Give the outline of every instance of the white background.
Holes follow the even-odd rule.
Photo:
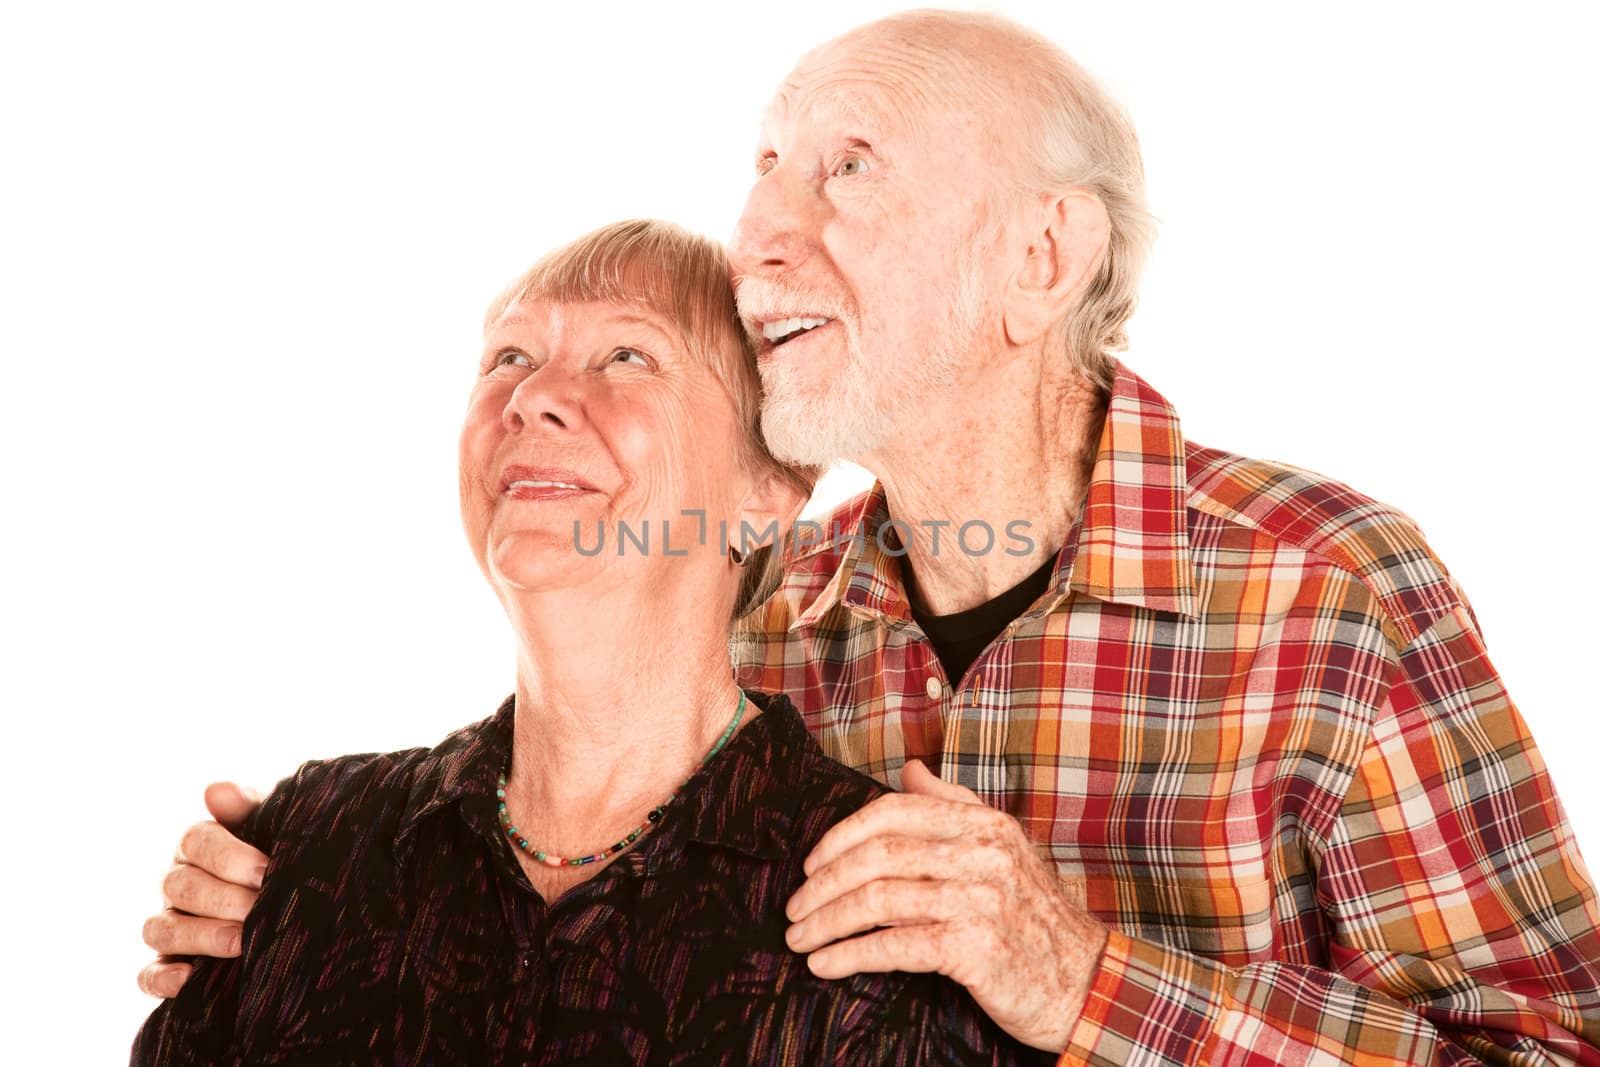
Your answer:
[[[306,757],[427,743],[490,710],[511,684],[508,629],[470,560],[456,524],[454,449],[484,305],[502,284],[551,246],[614,218],[657,214],[726,238],[748,187],[755,122],[769,92],[802,49],[892,6],[811,0],[778,8],[599,5],[360,9],[338,5],[37,5],[0,26],[3,485],[3,630],[5,945],[8,1063],[115,1063],[151,1004],[135,991],[141,920],[158,906],[157,880],[207,781],[230,775],[266,788]],[[1412,513],[1472,595],[1493,653],[1541,743],[1583,844],[1600,849],[1600,779],[1593,775],[1595,539],[1596,84],[1586,6],[1017,4],[1000,6],[1057,39],[1111,85],[1139,125],[1161,231],[1128,361],[1176,405],[1192,440],[1319,469]]]

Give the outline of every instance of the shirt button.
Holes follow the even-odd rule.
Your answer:
[[[937,699],[942,695],[943,689],[943,685],[937,677],[931,675],[926,679],[925,690],[929,699]]]

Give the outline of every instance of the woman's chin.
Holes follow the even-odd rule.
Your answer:
[[[600,567],[600,560],[595,555],[585,555],[577,551],[570,537],[559,537],[549,534],[521,532],[498,540],[489,549],[489,567],[492,583],[520,591],[539,591],[577,585],[592,575]]]

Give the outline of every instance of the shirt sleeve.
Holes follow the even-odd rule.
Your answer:
[[[1266,962],[1232,967],[1112,931],[1093,986],[1060,1064],[1513,1063],[1600,1064],[1600,915],[1594,891],[1538,751],[1490,663],[1465,606],[1438,621],[1404,650],[1338,814],[1311,849],[1316,876],[1316,907],[1306,914],[1278,917],[1281,923],[1314,924],[1326,957],[1312,962]]]
[[[163,1001],[152,1013],[135,1038],[130,1061],[132,1065],[211,1065],[227,1062],[239,1008],[240,986],[256,940],[255,908],[244,921],[240,957],[229,959],[195,957],[192,975],[176,997]],[[296,775],[282,780],[246,819],[237,836],[272,856],[285,811],[292,807],[297,781],[318,764],[308,763]],[[272,876],[270,860],[267,878]]]

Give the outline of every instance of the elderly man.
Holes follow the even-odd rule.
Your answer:
[[[874,23],[812,51],[779,89],[764,122],[755,183],[731,249],[741,310],[759,341],[768,441],[781,456],[821,464],[848,457],[875,472],[879,485],[822,522],[733,648],[741,684],[793,694],[830,755],[902,787],[836,826],[807,861],[808,882],[791,900],[789,942],[824,977],[874,970],[938,970],[962,982],[1001,1025],[1026,1042],[1090,1063],[1600,1061],[1600,909],[1538,753],[1487,658],[1468,604],[1407,518],[1326,478],[1186,443],[1170,405],[1115,359],[1151,234],[1134,131],[1090,78],[1047,41],[993,17],[919,12]],[[190,832],[166,890],[174,910],[147,925],[147,940],[164,953],[218,951],[248,907],[260,856],[205,823]],[[169,992],[184,970],[171,962],[146,968],[145,988]],[[213,812],[231,818],[238,803],[213,790]]]

